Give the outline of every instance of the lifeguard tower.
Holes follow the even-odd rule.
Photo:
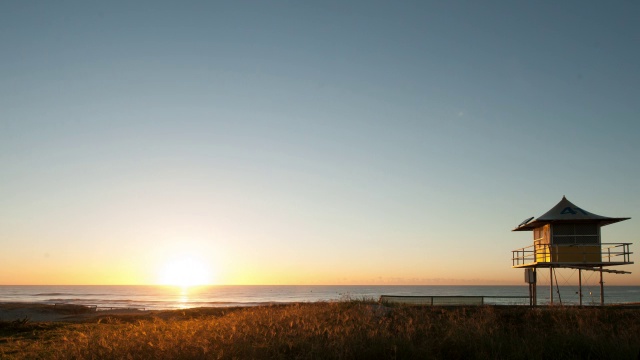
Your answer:
[[[631,218],[614,218],[597,215],[584,210],[572,203],[563,196],[560,202],[544,214],[537,218],[528,218],[517,226],[513,231],[533,231],[533,245],[512,251],[512,268],[525,268],[525,281],[529,283],[531,305],[536,305],[537,299],[537,277],[543,269],[549,268],[550,284],[550,303],[553,304],[553,287],[554,269],[561,268],[577,269],[579,282],[579,304],[582,305],[582,270],[597,271],[600,275],[600,305],[604,305],[604,290],[603,273],[630,274],[625,271],[609,269],[608,267],[631,264],[630,257],[630,243],[603,243],[601,237],[601,227],[607,225],[626,220]]]

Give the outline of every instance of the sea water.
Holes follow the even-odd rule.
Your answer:
[[[134,308],[143,308],[148,310],[179,309],[198,307],[214,307],[253,306],[278,303],[339,301],[369,299],[376,300],[382,295],[427,296],[485,296],[485,304],[528,304],[528,286],[522,286],[352,286],[344,285],[338,286],[320,285],[306,286],[302,285],[256,286],[239,285],[235,286],[205,286],[184,288],[168,286],[105,286],[101,285],[85,286],[76,285],[70,286],[6,286],[0,286],[0,302],[23,302],[47,304],[64,303],[68,304],[95,305],[101,308],[113,307]],[[640,302],[640,286],[606,286],[605,291],[605,304]],[[562,286],[553,290],[553,299],[555,304],[578,304],[578,286]],[[600,287],[589,287],[582,290],[583,305],[600,305]],[[549,287],[538,286],[538,304],[549,304],[551,295]]]

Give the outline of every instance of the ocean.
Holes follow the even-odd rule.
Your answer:
[[[167,286],[105,286],[101,285],[83,286],[13,286],[5,285],[0,287],[0,303],[21,302],[48,304],[60,303],[86,305],[95,305],[99,308],[136,308],[150,310],[177,309],[200,307],[254,306],[278,303],[307,302],[319,302],[370,299],[377,300],[382,295],[462,296],[485,296],[485,304],[528,304],[528,286],[360,286],[328,286],[320,285],[306,286],[302,285],[284,286],[230,286],[224,285],[183,288]],[[640,302],[640,286],[606,286],[605,291],[605,304]],[[554,287],[554,304],[578,304],[578,286],[561,286],[558,293]],[[583,305],[599,305],[600,300],[599,286],[583,287]],[[538,286],[538,304],[549,304],[549,287]]]

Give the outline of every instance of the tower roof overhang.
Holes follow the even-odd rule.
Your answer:
[[[563,196],[562,200],[547,212],[539,217],[522,223],[511,231],[530,231],[538,227],[551,223],[572,223],[581,222],[598,223],[599,226],[603,226],[630,219],[629,217],[615,218],[598,215],[591,213],[579,207],[572,203]]]

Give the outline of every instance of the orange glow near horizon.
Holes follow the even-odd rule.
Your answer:
[[[339,264],[316,260],[304,261],[291,254],[264,256],[265,251],[246,252],[226,244],[194,238],[190,239],[170,239],[157,243],[155,247],[122,251],[107,248],[80,256],[75,253],[58,252],[46,257],[42,256],[26,261],[19,257],[0,254],[0,285],[161,285],[174,286],[185,290],[196,285],[519,285],[523,286],[522,269],[510,269],[509,265],[496,261],[483,265],[482,271],[473,271],[459,263],[446,268],[446,262],[437,263],[438,259],[410,267],[411,253],[402,258],[403,262],[389,260],[384,268],[377,266],[384,258],[371,254],[370,259],[361,263],[344,261]],[[640,273],[629,267],[630,275],[605,274],[606,285],[637,285]],[[576,282],[577,274],[567,271],[564,277]],[[472,259],[464,259],[470,264],[476,265]],[[435,263],[440,268],[434,270]]]

